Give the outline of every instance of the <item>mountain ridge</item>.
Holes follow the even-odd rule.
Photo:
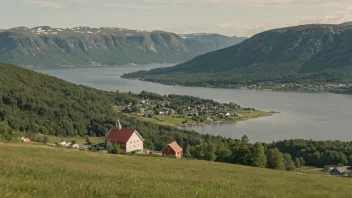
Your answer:
[[[198,55],[239,43],[246,38],[241,37],[230,37],[210,34],[206,35],[201,39],[189,38],[186,39],[177,34],[158,30],[154,31],[147,31],[131,30],[123,28],[96,28],[81,26],[73,28],[53,28],[49,26],[39,26],[34,28],[20,27],[13,28],[6,30],[0,31],[0,61],[29,67],[80,66],[122,65],[127,64],[171,63],[177,63],[189,60]]]
[[[201,55],[187,62],[168,68],[160,69],[156,69],[146,72],[140,72],[124,75],[127,78],[138,78],[150,81],[159,82],[167,84],[177,84],[191,86],[214,86],[225,87],[229,85],[264,83],[288,83],[292,82],[307,83],[329,82],[344,83],[352,83],[352,60],[349,58],[352,48],[347,44],[352,42],[352,28],[342,25],[318,24],[309,24],[307,25],[294,26],[269,30],[255,35],[239,44]]]

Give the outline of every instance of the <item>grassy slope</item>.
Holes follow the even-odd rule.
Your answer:
[[[292,172],[285,172],[225,164],[202,161],[192,161],[163,158],[120,156],[71,150],[32,146],[20,144],[16,145],[10,145],[0,144],[0,197],[349,197],[352,192],[352,180],[341,178],[318,175],[309,175]]]

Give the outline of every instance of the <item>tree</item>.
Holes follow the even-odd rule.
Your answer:
[[[298,158],[301,165],[301,166],[305,165],[305,159],[304,161],[303,157],[300,157]]]
[[[45,145],[49,142],[49,138],[46,136],[44,136],[43,141],[44,146]]]
[[[283,155],[283,158],[286,172],[287,171],[291,171],[295,170],[296,166],[295,168],[294,162],[293,162],[290,154],[286,153]]]
[[[225,162],[229,163],[231,159],[232,153],[232,152],[229,148],[224,145],[222,145],[218,148],[217,161],[224,162]]]
[[[285,170],[285,165],[283,159],[283,154],[276,148],[272,149],[269,149],[266,154],[267,158],[267,168],[282,170]]]
[[[252,160],[250,161],[252,161],[250,165],[256,167],[258,167],[265,168],[267,161],[264,148],[262,144],[257,142],[257,144],[256,142],[252,148],[251,154]]]
[[[184,157],[187,158],[192,158],[192,156],[190,152],[191,147],[190,146],[189,144],[188,144],[185,150],[185,152]]]
[[[248,143],[249,141],[249,139],[247,135],[243,135],[241,139],[241,141]]]
[[[216,156],[214,152],[213,146],[204,141],[203,140],[200,144],[190,148],[190,152],[196,159],[200,159],[204,160],[213,161],[216,159]]]
[[[295,158],[295,163],[294,161],[296,168],[300,168],[302,166],[300,160],[297,158]]]
[[[182,108],[178,108],[177,111],[178,114],[183,115],[184,114],[184,110]]]
[[[89,137],[87,135],[86,140],[87,145],[91,145],[92,143]]]
[[[251,163],[252,158],[251,151],[249,148],[249,144],[246,143],[248,142],[242,141],[239,142],[232,146],[231,150],[232,152],[231,163],[238,164],[246,165],[250,165]]]

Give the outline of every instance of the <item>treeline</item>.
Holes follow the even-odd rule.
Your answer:
[[[296,140],[287,140],[275,142],[271,144],[268,144],[268,148],[278,148],[282,152],[289,153],[292,157],[299,158],[303,158],[307,164],[318,167],[322,167],[326,165],[352,165],[352,142],[334,141],[318,141],[298,139]]]
[[[289,153],[284,153],[280,152],[277,148],[266,148],[264,144],[258,142],[253,144],[248,142],[248,136],[243,136],[241,140],[237,140],[227,139],[226,143],[224,142],[218,145],[213,145],[211,142],[203,141],[199,144],[194,146],[187,145],[184,151],[184,157],[189,158],[221,162],[244,165],[256,167],[267,168],[290,171],[294,170],[306,164],[303,158],[297,158],[293,159]]]

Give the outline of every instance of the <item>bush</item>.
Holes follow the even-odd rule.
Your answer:
[[[44,146],[45,145],[49,142],[49,138],[46,136],[44,136],[43,141]]]
[[[115,154],[121,154],[120,144],[119,146],[119,144],[115,144],[114,146],[109,148],[108,151],[108,153]]]
[[[87,145],[92,145],[92,143],[88,136],[87,135],[86,140]]]

